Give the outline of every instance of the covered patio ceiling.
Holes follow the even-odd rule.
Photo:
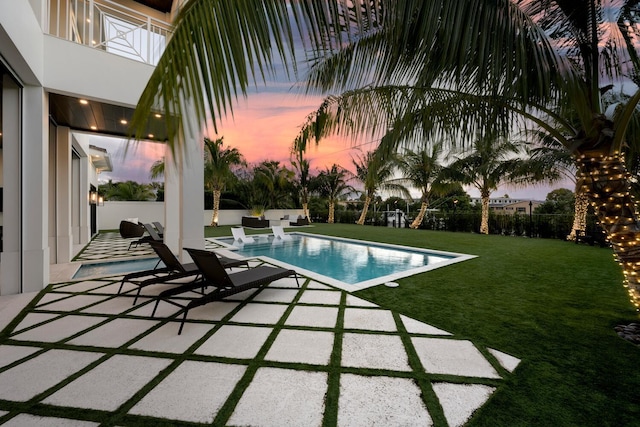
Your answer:
[[[92,132],[119,137],[129,138],[129,124],[134,112],[132,108],[115,105],[88,99],[50,93],[49,99],[50,117],[58,126],[65,126],[78,131]],[[168,138],[161,114],[152,114],[149,118],[146,135],[146,139],[156,141],[164,141]]]

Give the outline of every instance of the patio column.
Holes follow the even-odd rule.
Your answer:
[[[187,130],[182,152],[177,152],[177,158],[173,157],[171,150],[167,147],[165,157],[165,200],[164,205],[165,213],[164,224],[165,228],[164,241],[174,253],[178,254],[181,261],[189,259],[188,254],[182,250],[186,247],[204,249],[204,196],[204,180],[203,135],[192,136]],[[196,129],[195,124],[191,129]]]
[[[48,204],[49,120],[48,97],[42,87],[28,86],[23,89],[23,103],[22,110],[24,115],[23,126],[22,151],[22,235],[23,271],[22,292],[39,291],[49,284],[48,209]]]
[[[86,155],[82,155],[78,160],[79,164],[79,182],[78,201],[79,205],[77,206],[79,218],[78,238],[73,238],[82,246],[88,244],[91,239],[90,208],[87,198],[90,190],[89,182],[90,176],[90,170],[89,159]]]
[[[70,128],[59,126],[56,130],[55,152],[51,154],[55,160],[55,215],[56,219],[55,223],[56,263],[66,263],[71,261],[73,248],[72,221],[71,222],[72,210],[72,201],[71,197],[72,179],[71,154],[72,148],[72,137]]]
[[[2,151],[3,161],[2,169],[3,181],[3,208],[2,217],[3,221],[2,252],[0,262],[0,295],[8,295],[21,293],[22,287],[21,226],[21,161],[21,89],[9,76],[5,75],[2,81],[2,116],[3,147]]]

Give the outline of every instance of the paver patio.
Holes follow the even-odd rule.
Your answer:
[[[134,286],[127,287],[125,293],[117,296],[119,276],[50,284],[7,325],[0,336],[0,425],[149,425],[162,423],[275,426],[463,425],[494,393],[498,393],[503,379],[512,375],[520,360],[499,350],[477,347],[472,341],[459,339],[452,333],[388,310],[317,281],[306,279],[299,289],[289,278],[276,281],[264,289],[246,292],[190,311],[182,335],[178,335],[178,307],[160,303],[157,318],[150,317],[155,296],[164,286],[145,287],[137,304],[133,307]],[[83,253],[84,259],[109,258],[110,247],[118,258],[128,241],[102,234]],[[143,244],[137,253],[148,256]]]

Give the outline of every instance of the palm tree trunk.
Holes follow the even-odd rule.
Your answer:
[[[365,221],[368,208],[372,199],[369,195],[365,198],[365,202],[362,213],[360,217],[357,222],[358,225],[363,225]]]
[[[586,194],[595,208],[597,217],[611,244],[617,261],[621,264],[631,302],[640,312],[640,243],[640,227],[634,201],[630,194],[630,175],[627,170],[622,156],[604,154],[600,152],[586,152],[577,161],[580,191]]]
[[[329,205],[328,222],[329,224],[333,224],[335,220],[335,202],[330,200]]]
[[[574,219],[571,231],[569,235],[567,236],[567,240],[574,241],[576,240],[576,231],[581,230],[586,231],[586,223],[587,211],[589,203],[589,199],[587,195],[582,191],[580,189],[576,189],[575,202],[574,215]]]
[[[420,210],[418,214],[412,223],[410,224],[410,228],[415,229],[419,228],[422,222],[426,212],[428,205],[429,204],[425,201],[421,202],[421,206]]]
[[[481,201],[482,205],[481,212],[481,219],[480,234],[489,234],[489,227],[488,223],[489,215],[489,194],[484,192],[481,195]]]
[[[213,212],[210,226],[218,226],[219,206],[221,195],[221,190],[217,189],[213,190]]]
[[[302,206],[303,210],[303,216],[305,216],[308,220],[310,224],[311,222],[311,218],[309,213],[308,204],[307,202],[304,202]]]

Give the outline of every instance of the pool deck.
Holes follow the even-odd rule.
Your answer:
[[[0,424],[15,426],[80,426],[193,425],[320,426],[463,425],[514,373],[520,359],[455,336],[455,331],[446,331],[386,309],[307,276],[298,288],[294,279],[287,278],[190,311],[182,335],[177,335],[179,307],[161,302],[156,317],[150,317],[156,295],[169,285],[154,285],[143,289],[143,299],[132,305],[136,285],[126,284],[123,294],[117,295],[121,275],[75,281],[55,281],[40,293],[0,297],[0,407]],[[129,258],[133,253],[121,249],[129,243],[115,235],[99,235],[81,255],[82,260]],[[133,256],[149,256],[148,245],[143,245]],[[251,266],[261,265],[264,261],[250,260]],[[179,298],[185,301],[194,295],[185,294]],[[217,249],[211,241],[206,247]]]

